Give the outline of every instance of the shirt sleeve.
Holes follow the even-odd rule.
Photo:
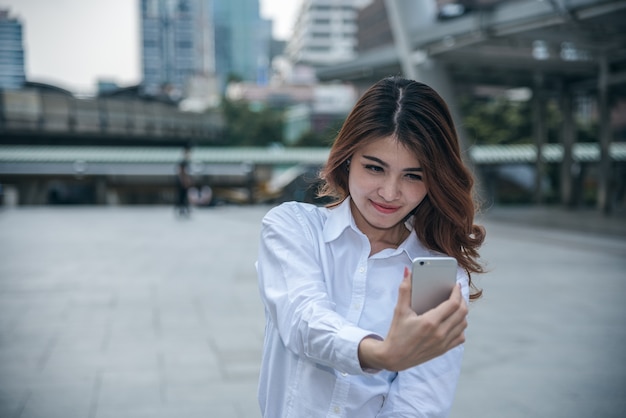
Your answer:
[[[363,374],[368,373],[361,369],[358,358],[358,345],[362,339],[375,333],[360,328],[349,322],[335,311],[334,303],[329,298],[321,265],[317,240],[313,233],[316,227],[307,221],[297,206],[288,204],[272,209],[265,217],[262,223],[258,262],[257,266],[259,281],[260,294],[267,311],[275,325],[283,343],[289,350],[314,362],[351,374]]]
[[[460,373],[464,348],[463,344],[450,350],[442,355],[427,362],[399,373],[392,383],[389,393],[379,417],[384,418],[444,418],[448,416],[453,402]],[[467,304],[469,300],[469,290],[467,273],[459,267],[457,274],[457,282],[461,284],[463,296]]]

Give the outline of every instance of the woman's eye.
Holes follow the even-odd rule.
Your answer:
[[[417,181],[421,181],[422,180],[422,176],[418,174],[407,174],[407,177],[411,180]]]
[[[383,172],[383,168],[379,166],[373,165],[365,165],[365,168],[368,170],[376,172]]]

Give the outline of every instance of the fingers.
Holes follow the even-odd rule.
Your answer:
[[[390,359],[395,359],[394,363],[387,366],[394,370],[403,370],[438,356],[466,341],[464,331],[467,325],[466,317],[467,309],[460,287],[455,287],[448,299],[437,307],[419,316],[410,308],[411,298],[411,275],[409,269],[405,268],[403,279],[399,287],[398,299],[390,329],[384,341],[386,349],[385,351]]]
[[[448,334],[448,337],[445,342],[446,351],[455,347],[465,342],[465,333],[466,323],[460,324]]]
[[[466,317],[468,312],[466,303],[463,297],[459,286],[457,285],[453,290],[449,299],[424,315],[429,315],[430,318],[440,331],[440,336],[445,336],[441,342],[449,349],[464,342],[464,331],[467,326],[467,322]]]
[[[410,308],[411,302],[411,282],[410,273],[409,269],[405,267],[403,279],[399,287],[398,298],[397,306],[403,308],[407,307]]]
[[[450,319],[454,322],[457,322],[463,319],[464,320],[468,312],[467,305],[461,291],[461,285],[456,285],[449,299],[443,304],[448,304],[450,307],[450,313],[446,320]]]
[[[457,311],[464,305],[464,300],[461,292],[460,285],[456,285],[453,289],[449,298],[448,299],[431,310],[432,314],[437,318],[439,322],[443,322]]]
[[[466,309],[462,308],[455,312],[455,314],[446,319],[442,325],[449,328],[448,334],[449,336],[449,340],[453,340],[458,338],[462,338],[464,342],[464,332],[467,327],[467,320]]]
[[[453,291],[451,297],[444,304],[450,305],[452,310],[451,314],[442,322],[442,326],[448,329],[447,335],[448,335],[446,344],[451,348],[463,343],[465,340],[464,332],[467,327],[467,314],[468,312],[467,305],[461,293],[460,286],[457,285]]]

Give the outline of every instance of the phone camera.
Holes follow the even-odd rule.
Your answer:
[[[418,264],[423,265],[426,263],[424,261],[419,261],[421,262]]]

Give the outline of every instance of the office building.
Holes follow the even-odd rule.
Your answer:
[[[271,21],[260,19],[259,0],[141,0],[143,83],[143,93],[150,96],[165,96],[175,100],[189,97],[201,91],[211,94],[212,90],[224,90],[228,81],[234,79],[266,85],[269,77],[270,59]]]
[[[143,75],[142,90],[146,96],[162,96],[176,101],[188,95],[194,78],[207,78],[215,72],[212,19],[212,0],[141,0],[141,19]]]
[[[372,0],[304,0],[301,7],[294,29],[293,34],[287,46],[287,54],[293,64],[303,64],[320,67],[336,64],[354,59],[356,55],[357,45],[357,16],[360,9],[368,5]]]
[[[24,84],[26,80],[25,75],[25,66],[22,23],[16,18],[10,17],[8,10],[0,10],[0,89],[20,89]]]
[[[260,18],[259,7],[259,0],[215,0],[213,4],[213,12],[215,36],[215,55],[216,73],[221,87],[225,88],[228,81],[232,79],[264,85],[268,82],[270,63],[271,28],[271,22]]]

